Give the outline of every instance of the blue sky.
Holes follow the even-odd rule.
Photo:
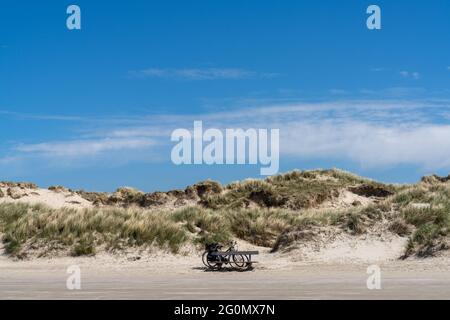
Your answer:
[[[123,185],[134,186],[147,191],[180,188],[199,180],[210,178],[224,182],[259,176],[259,166],[244,165],[224,166],[175,166],[170,160],[170,131],[178,127],[192,129],[194,120],[202,120],[205,127],[280,128],[280,170],[338,167],[380,180],[391,182],[412,182],[429,173],[447,174],[450,168],[450,4],[447,0],[421,1],[156,1],[12,1],[0,0],[0,179],[33,181],[43,186],[59,184],[74,188],[109,191]],[[380,5],[382,12],[382,30],[371,31],[366,28],[366,8],[371,4]],[[71,3],[81,7],[82,30],[69,31],[66,27],[66,9]]]

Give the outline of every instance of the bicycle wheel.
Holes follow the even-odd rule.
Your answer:
[[[208,263],[207,262],[208,251],[205,251],[202,256],[202,260],[203,264],[207,267],[209,267]]]
[[[220,258],[220,256],[213,256],[209,254],[210,253],[206,251],[203,253],[202,260],[204,264],[204,265],[211,269],[220,269],[222,266],[222,262]]]
[[[246,259],[243,255],[237,254],[239,255],[233,255],[233,259],[232,259],[235,266],[240,269],[245,267],[247,263],[246,264]]]

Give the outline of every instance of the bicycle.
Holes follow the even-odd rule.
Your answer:
[[[237,241],[230,241],[229,246],[227,250],[221,252],[220,249],[224,247],[218,243],[206,244],[205,247],[205,251],[202,256],[202,261],[204,265],[210,269],[221,269],[223,266],[228,264],[233,267],[233,266],[239,269],[246,267],[248,265],[246,257],[242,254],[237,251]]]

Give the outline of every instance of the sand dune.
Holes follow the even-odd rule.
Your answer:
[[[75,193],[67,191],[56,192],[51,190],[38,188],[34,189],[14,187],[12,188],[0,188],[4,196],[0,198],[0,203],[9,202],[14,202],[34,204],[43,204],[52,208],[57,209],[65,207],[72,208],[88,208],[92,207],[92,203],[83,198],[79,195]],[[10,194],[12,191],[13,196],[9,195],[8,194],[8,189],[13,190],[9,192]]]

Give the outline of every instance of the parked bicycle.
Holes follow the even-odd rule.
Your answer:
[[[250,269],[255,261],[251,260],[252,255],[258,254],[258,251],[237,251],[237,243],[234,241],[229,242],[227,250],[223,251],[219,251],[224,247],[218,243],[206,244],[205,247],[205,251],[202,256],[202,260],[204,265],[210,269],[217,270],[221,269],[225,265],[229,265],[237,269]]]

